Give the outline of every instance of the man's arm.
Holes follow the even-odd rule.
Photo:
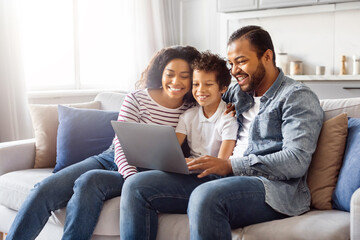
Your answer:
[[[308,89],[304,87],[297,87],[288,97],[283,105],[282,114],[282,123],[281,128],[283,140],[282,150],[270,154],[260,155],[251,154],[248,156],[237,158],[231,160],[232,168],[235,175],[244,175],[263,176],[272,180],[288,180],[292,178],[298,178],[304,176],[310,164],[312,155],[316,148],[317,141],[323,122],[323,112],[320,106],[316,95]]]
[[[318,137],[322,126],[323,118],[323,112],[318,102],[316,95],[307,89],[301,88],[294,91],[300,91],[296,94],[291,94],[284,104],[281,129],[283,137],[283,143],[282,150],[270,154],[260,155],[249,154],[251,155],[229,160],[206,156],[195,159],[188,164],[190,170],[206,169],[203,173],[198,176],[201,177],[211,174],[226,175],[232,172],[236,175],[259,176],[263,176],[272,180],[287,180],[293,178],[298,178],[304,176],[310,164],[312,155],[315,150]]]

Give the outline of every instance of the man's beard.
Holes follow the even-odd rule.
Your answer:
[[[249,84],[245,86],[240,86],[241,90],[244,92],[253,92],[257,89],[264,77],[266,72],[264,66],[261,61],[260,61],[254,74],[250,75],[249,76]]]

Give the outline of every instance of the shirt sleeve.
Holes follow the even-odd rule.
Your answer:
[[[188,135],[187,133],[187,129],[186,122],[188,110],[186,111],[180,115],[178,124],[177,125],[175,132],[177,133],[181,133],[187,135]]]
[[[118,121],[125,122],[140,122],[140,111],[139,104],[136,99],[134,95],[130,92],[125,98],[123,102],[119,113],[118,120]],[[127,161],[126,157],[123,151],[120,143],[116,135],[113,141],[115,148],[114,161],[118,167],[118,171],[125,179],[130,176],[136,173],[137,173],[137,171],[136,167],[129,165]]]
[[[222,141],[227,140],[236,140],[237,138],[237,134],[239,126],[237,122],[236,118],[228,114],[224,115],[222,115],[222,124],[221,135]]]
[[[322,126],[323,118],[323,111],[320,106],[319,101],[315,94],[308,89],[303,87],[299,87],[292,92],[285,100],[281,110],[282,114],[281,118],[282,149],[273,153],[260,155],[250,154],[247,156],[231,159],[232,167],[235,175],[262,176],[272,180],[287,180],[304,176],[306,173],[310,164],[312,155],[315,150],[318,137]]]

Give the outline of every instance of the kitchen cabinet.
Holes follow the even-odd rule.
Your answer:
[[[350,2],[355,0],[317,0],[320,1],[318,2],[322,4],[323,3],[335,3]]]
[[[311,5],[317,4],[317,0],[259,0],[259,9],[269,8],[288,7],[298,6]]]
[[[328,80],[317,80],[311,81],[300,81],[303,83],[308,86],[311,90],[315,92],[319,98],[320,99],[328,99],[349,98],[360,97],[360,80],[354,80],[350,81],[346,80],[342,80],[336,81],[332,80],[326,81]]]
[[[254,10],[258,8],[258,0],[243,0],[239,1],[229,0],[218,0],[217,3],[218,11],[221,12],[232,12],[250,10]]]
[[[217,0],[217,6],[218,12],[237,12],[253,10],[259,10],[275,8],[290,7],[307,6],[314,5],[318,5],[332,3],[357,2],[354,0]]]

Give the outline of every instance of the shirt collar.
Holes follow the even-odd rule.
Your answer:
[[[280,68],[276,68],[280,71],[279,72],[278,76],[275,81],[272,85],[265,93],[263,96],[269,99],[272,98],[274,98],[276,94],[280,88],[282,84],[284,81],[285,76],[283,72]]]
[[[221,100],[216,111],[210,118],[206,118],[204,115],[203,111],[203,107],[201,105],[199,108],[199,120],[201,123],[204,122],[213,122],[218,118],[221,113],[222,115],[222,113],[224,109],[224,105],[226,105],[226,103],[222,100]]]

